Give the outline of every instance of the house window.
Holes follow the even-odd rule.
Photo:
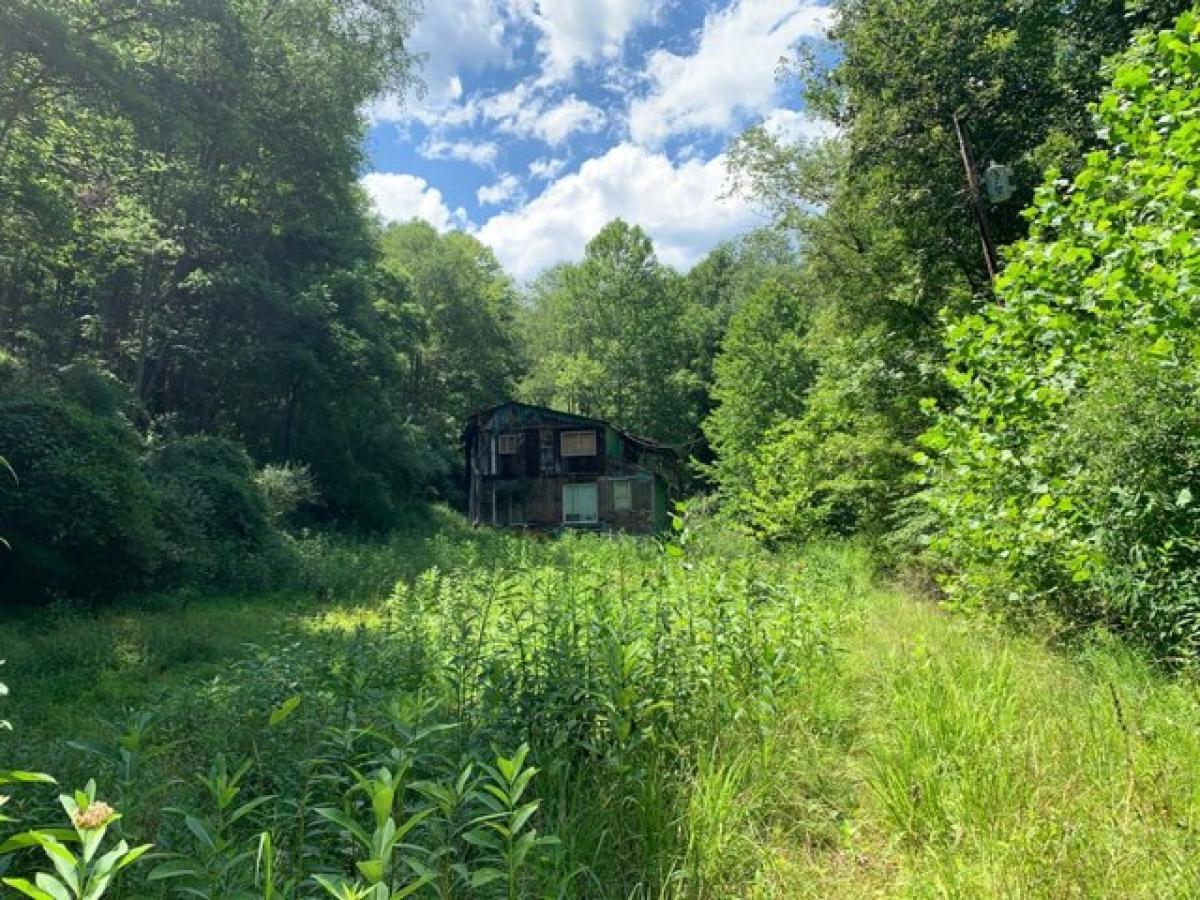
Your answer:
[[[622,479],[612,481],[614,510],[619,512],[632,510],[632,506],[633,482],[628,479]]]
[[[525,504],[523,495],[513,492],[503,492],[497,491],[493,496],[493,525],[525,525]]]
[[[519,452],[520,434],[502,434],[498,436],[498,452],[502,455],[513,455]]]
[[[566,457],[584,457],[596,455],[596,432],[590,431],[564,431],[561,436],[561,456]]]
[[[593,483],[569,484],[563,484],[563,521],[568,524],[582,524],[597,523],[598,517],[597,484]]]

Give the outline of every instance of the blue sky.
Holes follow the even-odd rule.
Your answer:
[[[430,0],[413,36],[414,48],[423,54],[424,95],[380,97],[368,110],[370,171],[362,178],[380,216],[389,221],[421,217],[441,230],[458,228],[478,235],[517,279],[526,280],[553,263],[580,258],[587,240],[616,215],[643,226],[654,239],[661,261],[685,270],[715,244],[760,224],[759,214],[744,198],[730,197],[723,151],[729,139],[756,120],[788,138],[817,136],[827,129],[804,113],[798,91],[776,79],[777,63],[797,42],[820,41],[831,21],[828,7],[811,0]]]

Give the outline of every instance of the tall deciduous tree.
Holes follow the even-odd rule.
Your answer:
[[[636,433],[683,445],[696,438],[704,388],[703,377],[694,367],[700,321],[689,315],[689,306],[678,275],[658,262],[650,238],[639,228],[616,219],[590,240],[582,263],[554,269],[535,284],[532,308],[524,320],[528,345],[536,352],[522,394],[535,402],[566,406],[579,412],[605,418]]]
[[[1152,4],[1093,0],[1063,5],[1001,0],[840,0],[832,36],[841,46],[838,61],[825,72],[797,60],[796,73],[805,80],[810,108],[832,120],[840,132],[832,141],[788,146],[762,128],[751,129],[731,148],[730,159],[743,187],[775,211],[780,222],[800,234],[815,313],[807,338],[818,367],[805,417],[796,427],[817,460],[837,460],[848,483],[869,485],[873,503],[855,516],[877,532],[894,525],[894,507],[913,490],[901,461],[929,420],[921,399],[952,403],[953,389],[943,378],[942,314],[960,314],[993,301],[964,189],[964,175],[953,121],[956,114],[966,119],[981,163],[993,160],[1014,166],[1019,193],[1010,202],[988,209],[995,237],[1002,243],[1022,237],[1027,226],[1019,211],[1048,164],[1077,169],[1095,138],[1090,129],[1088,106],[1100,88],[1101,60],[1125,46],[1136,28],[1168,21],[1189,3],[1183,0]]]

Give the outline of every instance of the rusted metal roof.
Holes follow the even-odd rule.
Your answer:
[[[624,439],[650,452],[670,454],[678,459],[681,455],[677,448],[652,439],[633,435],[604,420],[542,406],[514,401],[507,401],[472,413],[463,431],[464,437],[478,422],[481,417],[492,415],[507,407],[512,407],[565,420],[572,423],[600,428],[611,428]]]

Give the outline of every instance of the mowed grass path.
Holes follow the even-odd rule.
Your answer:
[[[866,605],[861,623],[848,638],[838,695],[830,700],[842,717],[840,730],[816,734],[802,722],[792,724],[796,737],[788,757],[799,784],[812,788],[808,801],[827,799],[839,833],[830,845],[773,840],[774,858],[758,897],[1200,897],[1200,692],[1192,679],[1166,677],[1114,640],[1099,640],[1069,655],[942,610],[932,603],[881,590]]]
[[[686,808],[676,821],[687,888],[664,896],[785,898],[802,897],[1200,897],[1200,693],[1194,680],[1160,674],[1113,640],[1067,654],[944,611],[929,602],[881,587],[864,597],[838,638],[838,661],[759,741],[715,745],[699,757]],[[18,730],[0,745],[11,762],[70,771],[81,765],[65,742],[104,734],[101,719],[152,706],[156,697],[220,675],[228,661],[246,655],[248,641],[278,640],[320,615],[369,624],[374,612],[371,603],[337,606],[293,595],[259,599],[204,601],[162,609],[120,608],[93,615],[28,616],[0,624],[0,653],[13,694],[4,710]]]

